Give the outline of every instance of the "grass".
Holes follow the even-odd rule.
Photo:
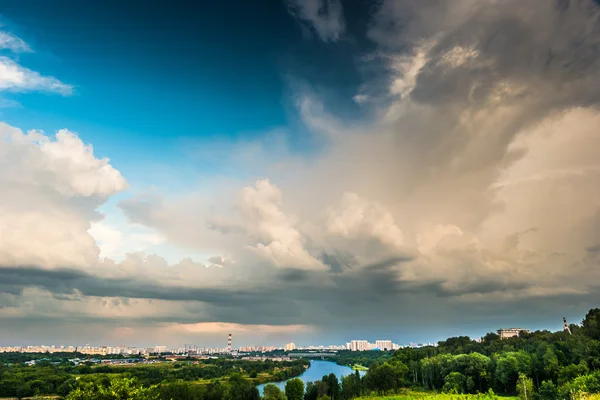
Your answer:
[[[490,400],[494,399],[503,400],[518,400],[518,397],[511,397],[491,396],[487,394],[470,395],[448,394],[441,394],[421,392],[408,392],[404,394],[382,396],[368,397],[362,397],[355,400],[479,400]]]
[[[359,364],[355,364],[350,367],[354,370],[363,371],[367,371],[368,369],[368,368],[363,366]]]

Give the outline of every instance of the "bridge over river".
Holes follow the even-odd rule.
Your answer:
[[[335,353],[323,352],[297,352],[293,353],[289,353],[288,356],[291,358],[305,358],[314,359],[318,358],[323,359],[337,356],[337,354]]]

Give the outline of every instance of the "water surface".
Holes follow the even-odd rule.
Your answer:
[[[341,378],[344,376],[355,373],[350,367],[345,366],[341,366],[331,361],[311,360],[311,365],[305,372],[298,377],[304,382],[306,388],[306,383],[321,380],[323,376],[333,373],[337,376],[341,384]],[[278,386],[281,390],[285,390],[286,381],[274,382],[269,382]],[[259,393],[262,395],[265,384],[258,385]],[[363,376],[366,371],[359,371],[360,375]]]

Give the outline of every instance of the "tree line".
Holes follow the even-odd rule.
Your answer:
[[[165,391],[170,386],[175,388],[177,383],[196,382],[206,382],[229,379],[236,374],[246,379],[252,385],[269,381],[280,381],[299,375],[304,372],[309,363],[307,360],[296,360],[289,362],[277,362],[269,360],[263,362],[225,359],[208,359],[197,364],[184,362],[178,362],[173,365],[149,365],[120,366],[102,365],[98,366],[88,365],[74,365],[66,360],[58,365],[42,360],[32,367],[21,364],[0,364],[0,397],[27,397],[43,395],[56,395],[64,397],[73,391],[84,386],[89,387],[109,387],[115,379],[127,379],[129,384],[147,387],[161,385]],[[215,391],[219,392],[218,384]]]

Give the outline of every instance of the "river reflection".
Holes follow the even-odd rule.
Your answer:
[[[337,376],[341,384],[341,378],[355,372],[349,367],[345,366],[341,366],[333,362],[316,360],[311,360],[311,365],[304,373],[298,376],[304,383],[311,382],[321,380],[323,376],[333,373]],[[281,390],[285,390],[286,381],[275,382],[271,382],[280,388]],[[265,384],[258,385],[259,393],[262,395]],[[361,376],[365,374],[365,371],[359,371]]]

